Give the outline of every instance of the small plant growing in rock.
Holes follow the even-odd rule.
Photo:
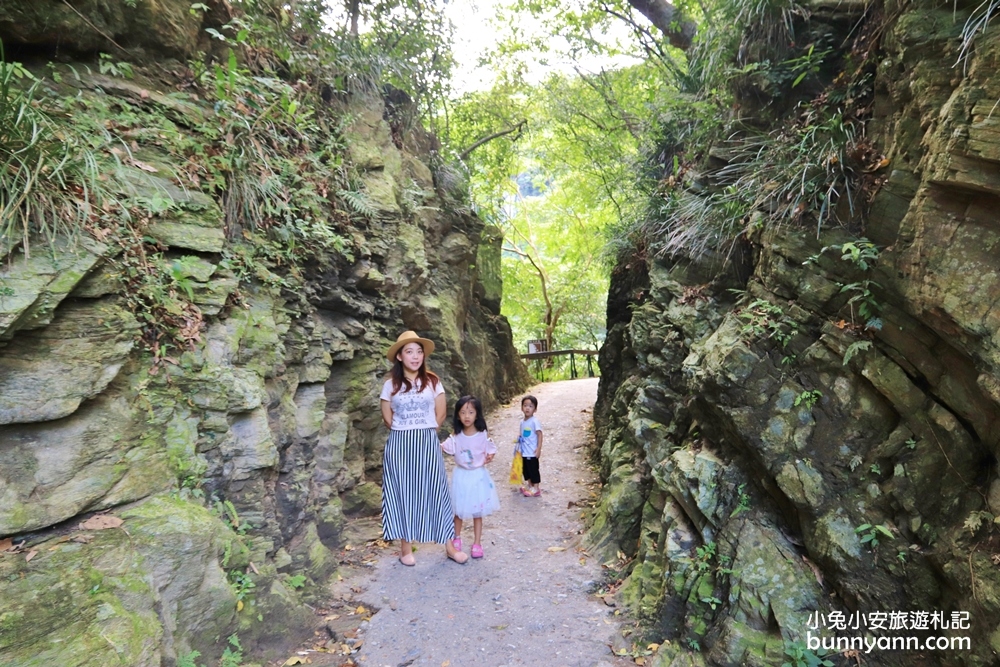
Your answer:
[[[973,535],[981,528],[983,524],[991,525],[997,521],[996,517],[991,512],[979,510],[971,512],[965,521],[963,525]]]
[[[750,497],[745,491],[745,484],[740,484],[737,490],[739,498],[738,503],[730,515],[730,518],[734,518],[740,514],[749,510],[750,508]]]
[[[708,570],[710,566],[710,562],[716,555],[716,547],[715,543],[710,541],[701,546],[695,548],[696,557],[696,567],[700,572],[704,572]]]
[[[863,340],[861,341],[857,341],[851,344],[844,353],[843,361],[843,365],[846,366],[854,356],[863,351],[869,350],[872,346],[872,342],[867,340]]]
[[[294,589],[298,589],[304,587],[307,579],[306,576],[300,574],[289,577],[288,584]]]
[[[890,528],[881,524],[874,524],[865,523],[855,529],[855,533],[861,535],[861,544],[868,544],[873,550],[879,545],[879,535],[891,539],[895,538]]]
[[[847,303],[850,308],[852,322],[857,323],[857,315],[864,321],[863,328],[868,329],[881,330],[883,325],[882,320],[878,316],[881,306],[874,296],[873,289],[881,286],[877,282],[867,279],[865,280],[842,285],[840,292],[852,294]]]
[[[787,346],[799,329],[797,323],[787,318],[780,307],[764,299],[756,299],[743,308],[737,316],[745,323],[739,333],[744,340],[763,339],[776,339],[783,348]]]
[[[248,573],[235,570],[228,572],[228,577],[230,585],[237,599],[237,611],[242,611],[244,605],[244,601],[257,586]]]
[[[721,607],[722,600],[714,596],[710,596],[706,597],[702,597],[700,601],[709,605],[711,610],[715,611],[719,605]]]
[[[198,667],[196,660],[201,655],[199,651],[194,650],[189,653],[179,655],[176,663],[177,667]]]
[[[794,404],[796,407],[803,405],[808,409],[812,409],[815,405],[822,397],[822,392],[818,390],[805,390],[798,395],[795,399]]]
[[[824,658],[826,651],[821,649],[818,652],[810,650],[806,645],[801,642],[786,642],[784,649],[785,655],[789,659],[782,663],[782,667],[833,667],[833,662]]]

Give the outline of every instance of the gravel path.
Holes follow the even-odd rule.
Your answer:
[[[595,479],[583,460],[598,382],[595,378],[538,385],[531,390],[539,400],[538,417],[543,425],[542,498],[524,498],[506,483],[520,418],[519,401],[495,411],[487,420],[500,452],[488,468],[501,493],[501,509],[484,520],[484,558],[459,565],[445,559],[442,545],[419,545],[416,567],[404,567],[397,561],[395,544],[380,557],[372,579],[362,584],[359,600],[379,610],[364,629],[362,649],[353,658],[366,667],[503,667],[543,665],[554,667],[620,667],[634,663],[614,656],[608,647],[618,627],[618,617],[598,599],[587,594],[602,577],[601,564],[579,549],[582,513],[576,503],[586,500]],[[469,521],[463,531],[466,553],[472,545],[472,527]]]

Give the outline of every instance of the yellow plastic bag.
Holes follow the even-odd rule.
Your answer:
[[[522,485],[523,481],[523,462],[521,454],[519,451],[515,451],[509,477],[509,482],[511,485],[518,486]]]

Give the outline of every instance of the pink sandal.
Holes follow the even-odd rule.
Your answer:
[[[521,487],[520,490],[521,495],[525,497],[531,497],[532,495],[531,493],[527,491],[524,487]]]
[[[452,540],[452,544],[454,548],[458,551],[462,552],[462,540],[460,537]]]
[[[471,551],[471,558],[483,558],[484,554],[483,550],[481,545],[477,544],[473,544]]]

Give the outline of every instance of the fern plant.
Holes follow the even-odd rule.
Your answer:
[[[378,210],[368,195],[362,191],[341,189],[337,195],[347,204],[352,211],[368,219],[375,219],[378,214]]]

